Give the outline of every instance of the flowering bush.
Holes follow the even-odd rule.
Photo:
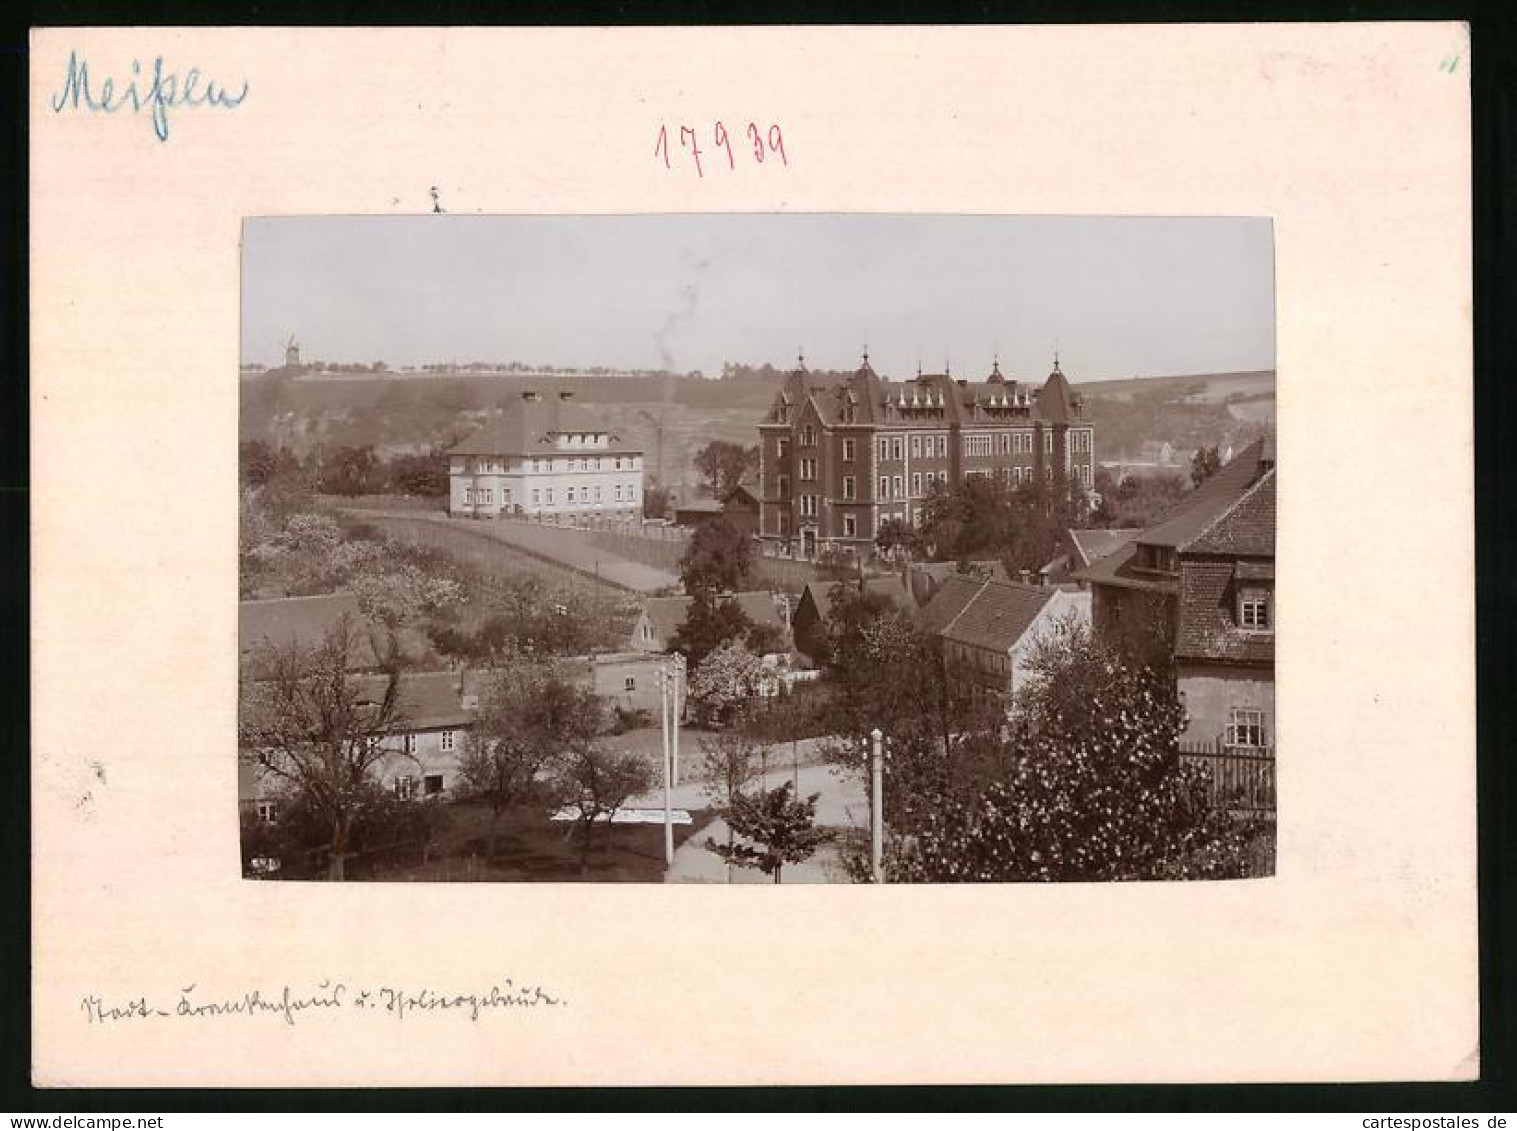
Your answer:
[[[1092,638],[1086,626],[1070,620],[1034,650],[1029,665],[1033,675],[999,744],[999,772],[970,790],[944,791],[931,806],[917,806],[911,836],[894,841],[889,866],[893,880],[928,882],[1007,880],[1116,880],[1220,878],[1251,874],[1247,834],[1228,814],[1208,807],[1203,772],[1180,762],[1176,740],[1186,721],[1171,684],[1159,673],[1129,665]],[[887,771],[886,797],[905,781]]]

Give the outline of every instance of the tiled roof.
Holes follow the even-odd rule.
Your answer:
[[[261,647],[270,646],[282,648],[292,645],[308,650],[320,646],[328,633],[335,629],[344,618],[348,619],[351,629],[348,670],[361,670],[379,666],[368,632],[369,624],[362,618],[356,597],[344,594],[241,601],[239,605],[239,648],[241,656],[248,657]]]
[[[456,671],[401,673],[397,694],[397,730],[414,731],[469,726],[473,720],[473,712],[462,707],[465,691],[477,694],[480,682],[488,673],[472,673],[467,677]],[[358,695],[377,703],[386,691],[386,676],[363,676],[357,682]]]
[[[1181,560],[1178,596],[1179,612],[1175,644],[1175,659],[1205,660],[1267,665],[1274,661],[1274,633],[1240,629],[1236,622],[1235,566],[1232,562],[1188,559]]]
[[[473,712],[463,707],[463,693],[478,694],[487,672],[404,672],[399,675],[393,733],[408,733],[426,730],[468,727],[473,721]],[[349,677],[348,685],[356,703],[381,703],[387,690],[389,676],[376,674],[354,674]],[[252,714],[242,721],[258,727],[268,704],[267,700],[255,697],[243,706]]]
[[[912,594],[907,588],[908,583],[897,574],[866,579],[863,584],[865,592],[885,597],[901,608],[913,613],[916,607]],[[807,583],[801,600],[809,595],[820,619],[824,620],[830,615],[834,587],[839,585],[857,590],[858,581],[824,581]]]
[[[1271,466],[1235,504],[1217,518],[1206,530],[1184,547],[1184,553],[1229,556],[1273,557],[1275,545],[1275,471]]]
[[[1137,538],[1137,542],[1185,550],[1189,544],[1212,526],[1271,465],[1261,459],[1265,441],[1260,440],[1246,448],[1208,480],[1180,500],[1162,521],[1144,530]]]
[[[983,587],[988,584],[990,579],[978,576],[954,573],[943,579],[937,591],[922,611],[922,630],[931,635],[939,635],[959,616]]]
[[[1070,561],[1070,568],[1079,569],[1113,553],[1136,538],[1141,531],[1137,529],[1071,529],[1067,533],[1078,557]]]
[[[636,450],[621,446],[608,423],[586,408],[558,397],[545,397],[537,400],[518,399],[508,403],[500,414],[473,434],[449,448],[449,454],[466,455],[519,455],[562,451],[550,440],[553,435],[565,433],[609,433],[613,446],[609,449],[588,450],[591,455],[606,452],[625,454]]]
[[[847,411],[852,410],[852,423],[906,428],[1044,421],[1068,422],[1078,418],[1074,410],[1075,397],[1062,373],[1055,369],[1040,390],[1002,375],[998,366],[982,381],[959,380],[947,373],[923,374],[901,381],[887,381],[866,362],[847,379],[822,379],[802,369],[792,371],[764,423],[779,424],[778,408],[783,404],[790,408],[790,422],[797,420],[803,405],[812,401],[824,425],[847,424]]]
[[[644,602],[644,610],[657,638],[666,642],[684,623],[694,599],[692,596],[650,597]],[[771,594],[766,591],[749,591],[722,596],[731,596],[746,616],[756,624],[768,624],[778,629],[785,629],[785,624]]]
[[[1134,570],[1130,565],[1137,552],[1136,543],[1130,542],[1113,553],[1101,558],[1085,569],[1076,572],[1073,576],[1081,581],[1159,592],[1173,592],[1174,582],[1161,575],[1155,575]]]
[[[1006,653],[1018,642],[1049,604],[1057,599],[1060,591],[1049,587],[1024,585],[986,578],[959,611],[938,632],[944,639],[971,647]],[[958,604],[959,597],[955,594],[951,603]]]

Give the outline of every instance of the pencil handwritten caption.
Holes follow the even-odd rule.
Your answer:
[[[141,60],[132,59],[130,78],[123,82],[108,74],[93,86],[88,60],[71,50],[61,89],[49,101],[54,114],[68,110],[111,115],[127,109],[133,116],[146,110],[158,142],[167,142],[170,135],[170,110],[203,109],[236,110],[248,96],[249,84],[245,78],[240,80],[240,88],[234,93],[231,84],[203,76],[199,68],[193,67],[182,73],[165,69],[163,56],[153,58],[150,72],[145,72]]]
[[[718,168],[724,155],[731,171],[735,171],[739,163],[739,154],[743,155],[742,164],[762,164],[777,157],[782,167],[788,167],[788,156],[785,149],[783,130],[777,122],[762,130],[757,123],[751,122],[734,137],[722,121],[716,121],[708,136],[703,135],[696,128],[680,125],[677,134],[672,135],[667,124],[659,123],[654,150],[655,160],[662,160],[664,167],[669,170],[693,168],[699,179],[704,177],[703,157]],[[702,150],[703,137],[709,136],[709,148]],[[671,153],[671,135],[675,138],[673,155]]]
[[[304,1016],[347,1014],[387,1015],[398,1021],[417,1014],[446,1014],[476,1022],[490,1012],[543,1009],[567,1006],[567,1001],[544,990],[541,986],[521,984],[508,978],[482,992],[452,992],[384,986],[364,988],[326,980],[301,993],[286,985],[273,994],[254,989],[230,996],[210,995],[193,984],[180,989],[176,998],[152,999],[145,995],[110,1002],[95,994],[84,995],[79,1004],[90,1026],[142,1021],[191,1021],[226,1016],[271,1018],[293,1027]]]

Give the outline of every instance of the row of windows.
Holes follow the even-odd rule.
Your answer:
[[[599,503],[604,502],[603,487],[599,485],[579,487],[569,486],[565,492],[565,503],[570,504],[582,504]],[[495,493],[493,488],[483,487],[476,489],[469,485],[464,485],[462,499],[463,505],[495,505]],[[532,505],[553,505],[555,501],[555,488],[531,488],[530,496]],[[636,487],[632,484],[618,484],[613,487],[613,500],[619,502],[634,502],[636,498]],[[502,488],[500,504],[507,507],[514,501],[511,488]]]
[[[883,461],[905,459],[908,450],[911,458],[946,458],[948,454],[948,436],[944,434],[928,434],[912,433],[908,438],[900,436],[880,437],[877,442],[878,458]],[[1031,454],[1034,446],[1034,433],[1028,430],[1012,432],[988,433],[969,433],[964,436],[964,454],[973,457],[985,457],[1000,454]],[[1093,448],[1093,433],[1087,429],[1069,432],[1071,452],[1090,452]],[[856,457],[855,439],[843,439],[841,459],[851,463]],[[808,426],[801,431],[801,446],[815,446],[815,431]],[[780,437],[777,449],[778,458],[782,461],[789,457],[789,440]],[[1052,430],[1044,430],[1044,453],[1052,454],[1054,436]]]
[[[609,460],[612,466],[610,470],[633,470],[636,466],[636,457],[629,456],[625,457],[585,457],[561,459],[547,458],[534,458],[531,462],[531,471],[535,473],[552,472],[597,471],[604,470],[602,462]]]
[[[442,752],[454,752],[457,747],[457,732],[451,729],[439,731],[439,746]],[[406,734],[402,736],[401,749],[406,755],[415,755],[418,748],[417,734]],[[366,738],[367,749],[371,752],[377,751],[383,741],[384,736],[372,735]]]
[[[911,476],[911,498],[924,497],[925,490],[935,481],[946,486],[948,481],[948,471],[913,472]],[[903,476],[879,476],[877,499],[905,498]],[[1005,482],[1013,485],[1030,484],[1035,481],[1035,468],[1019,466],[1001,468],[1001,474]],[[858,499],[856,476],[848,475],[841,478],[841,497],[845,502]],[[1092,483],[1092,469],[1087,463],[1072,467],[1076,478],[1087,486]],[[780,475],[776,477],[779,500],[790,499],[790,481],[788,476]],[[814,467],[809,472],[805,466],[809,461],[803,460],[801,480],[810,482],[815,479]],[[1053,467],[1045,464],[1045,480],[1053,481]],[[987,475],[993,473],[970,471],[969,475]]]
[[[925,488],[929,488],[935,482],[947,486],[947,471],[930,472],[914,472],[911,476],[911,497],[919,498],[924,496]],[[880,476],[878,482],[879,491],[878,498],[886,500],[905,498],[905,476]]]

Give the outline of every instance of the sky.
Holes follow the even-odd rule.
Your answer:
[[[811,369],[855,369],[866,344],[875,370],[897,379],[923,371],[983,376],[996,356],[1011,377],[1040,377],[1049,371],[1055,347],[1070,380],[1273,369],[1275,352],[1272,225],[1268,219],[816,214],[668,214],[628,216],[529,216],[281,217],[248,219],[243,231],[242,362],[278,365],[289,335],[300,341],[304,361],[404,364],[477,361],[719,372],[724,361],[791,368],[801,350]]]

